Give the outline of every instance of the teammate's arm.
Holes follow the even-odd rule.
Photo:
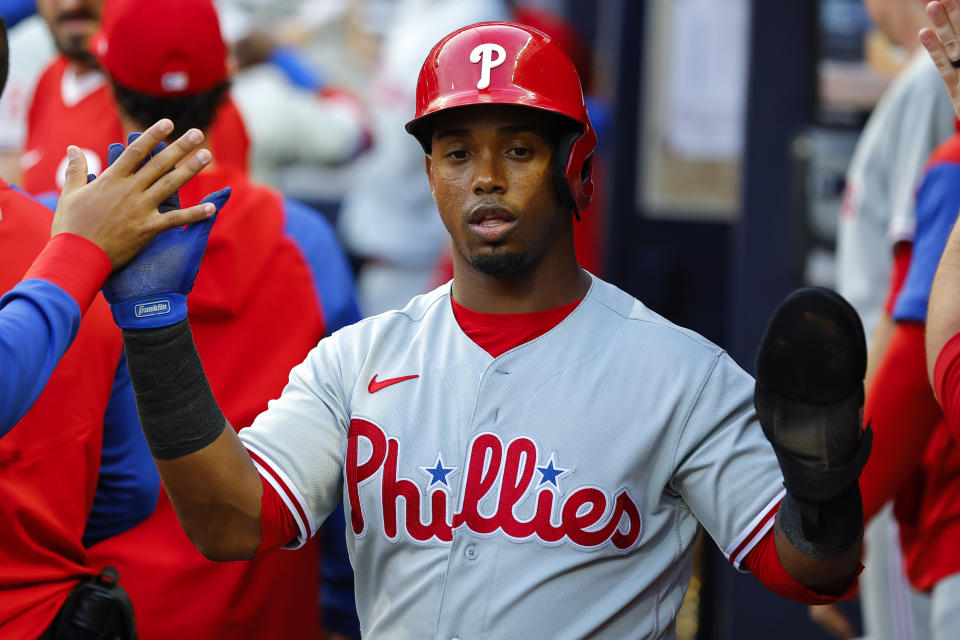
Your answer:
[[[934,378],[934,368],[938,357],[949,340],[960,332],[960,231],[954,225],[939,263],[931,290],[928,312],[926,339],[927,369],[931,382]]]
[[[960,332],[960,279],[960,237],[955,228],[949,238],[932,286],[927,320],[926,348],[928,374],[932,382],[937,358],[950,338]],[[949,8],[939,1],[927,3],[927,12],[933,23],[935,29],[922,29],[919,34],[921,42],[935,63],[947,89],[956,114],[960,117],[960,70],[952,62],[960,60],[960,8],[953,2]]]
[[[134,172],[139,160],[173,128],[169,121],[162,121],[144,133],[143,140],[128,151],[128,163],[104,172],[98,180],[87,185],[86,160],[77,147],[69,147],[64,190],[57,207],[51,232],[53,236],[20,283],[0,299],[0,436],[10,429],[33,404],[56,365],[76,335],[81,317],[111,270],[125,263],[157,233],[173,227],[207,218],[214,212],[201,206],[172,212],[163,217],[157,213],[157,204],[193,176],[210,161],[209,152],[199,153],[178,169],[164,176]],[[175,164],[198,147],[203,137],[198,140],[184,138],[173,145],[159,161]]]
[[[151,239],[127,266],[113,273],[102,288],[117,324],[123,331],[124,348],[142,429],[172,503],[188,535],[205,555],[212,559],[247,559],[252,557],[260,541],[260,501],[262,493],[259,476],[240,441],[218,407],[205,377],[186,317],[186,296],[191,291],[216,215],[184,227],[182,222]],[[203,135],[193,129],[166,149],[161,140],[174,128],[168,120],[165,127],[157,125],[143,134],[130,134],[126,151],[120,143],[109,147],[107,171],[130,172],[148,181],[167,182],[181,170],[172,168],[168,153],[186,138],[199,143]],[[180,201],[175,186],[153,203],[162,218],[173,215]],[[196,208],[218,212],[229,198],[229,188],[208,195]]]

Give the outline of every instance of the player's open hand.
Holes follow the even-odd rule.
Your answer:
[[[51,231],[51,235],[68,232],[87,238],[103,249],[115,269],[128,262],[159,233],[206,219],[215,214],[217,208],[211,203],[202,203],[192,207],[159,213],[158,206],[210,162],[211,154],[205,149],[201,149],[179,167],[174,168],[176,164],[195,150],[203,142],[203,135],[199,130],[191,129],[163,151],[151,156],[151,151],[173,131],[174,125],[170,120],[164,118],[149,128],[136,140],[95,180],[88,183],[86,161],[82,152],[76,146],[69,147],[64,189],[59,199]]]
[[[933,29],[927,28],[921,29],[919,33],[920,40],[935,63],[947,89],[956,114],[960,118],[960,0],[936,0],[927,3],[926,11],[934,25]]]

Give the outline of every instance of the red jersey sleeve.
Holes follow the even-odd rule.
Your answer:
[[[917,323],[901,322],[896,324],[892,337],[867,393],[863,422],[870,424],[874,434],[871,454],[859,480],[863,501],[865,523],[869,521],[899,490],[909,478],[922,457],[930,437],[941,418],[941,411],[927,378],[924,339],[924,325]]]
[[[960,334],[956,334],[948,341],[937,357],[934,370],[934,387],[939,398],[947,428],[955,439],[960,440]]]
[[[787,573],[780,560],[775,546],[775,528],[771,528],[761,539],[744,559],[742,565],[746,568],[766,587],[772,591],[788,599],[808,605],[821,604],[827,604],[850,597],[857,586],[856,578],[843,594],[832,596],[819,594],[800,583]],[[862,565],[858,572],[862,570]]]
[[[256,556],[274,549],[285,548],[299,548],[315,533],[315,528],[307,516],[299,495],[292,489],[286,477],[273,465],[260,454],[248,448],[248,453],[260,476],[263,489],[261,501],[261,542],[256,551]]]
[[[265,552],[290,545],[299,536],[299,529],[295,520],[278,493],[265,477],[261,475],[263,490],[260,521],[261,527],[261,541],[255,555],[261,555]]]
[[[895,245],[887,298],[884,307],[884,311],[888,316],[892,316],[897,298],[905,280],[910,264],[912,252],[912,245],[908,242],[900,242]]]
[[[24,279],[36,278],[46,280],[55,284],[66,291],[77,302],[82,314],[86,311],[112,270],[112,265],[105,252],[92,242],[80,236],[70,233],[60,233],[51,238],[25,274]]]

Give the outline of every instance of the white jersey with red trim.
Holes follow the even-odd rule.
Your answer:
[[[390,639],[475,637],[642,638],[675,636],[674,621],[690,577],[692,544],[701,523],[736,566],[770,527],[783,490],[780,468],[753,412],[753,380],[718,347],[690,331],[674,326],[616,287],[594,278],[588,294],[573,312],[547,333],[494,359],[462,332],[452,312],[449,284],[413,300],[406,308],[364,320],[322,341],[292,373],[284,394],[239,435],[264,476],[279,492],[301,528],[296,545],[303,544],[342,498],[348,510],[347,542],[356,574],[357,607],[365,637]]]

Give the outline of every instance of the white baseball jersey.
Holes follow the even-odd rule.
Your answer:
[[[924,174],[927,159],[935,147],[954,133],[954,111],[938,71],[921,46],[903,70],[891,84],[874,110],[858,141],[847,175],[847,183],[837,231],[837,289],[854,307],[862,318],[868,337],[879,319],[888,287],[893,245],[900,241],[913,241],[916,191]]]
[[[572,313],[546,334],[493,358],[462,332],[452,312],[449,284],[413,300],[406,308],[364,320],[323,340],[292,373],[287,387],[240,437],[298,521],[301,545],[342,498],[348,510],[348,545],[356,574],[357,607],[365,638],[669,638],[690,576],[692,546],[700,522],[736,566],[773,524],[773,515],[783,493],[780,467],[753,413],[753,380],[718,347],[690,331],[674,326],[616,287],[594,278],[588,294]]]

